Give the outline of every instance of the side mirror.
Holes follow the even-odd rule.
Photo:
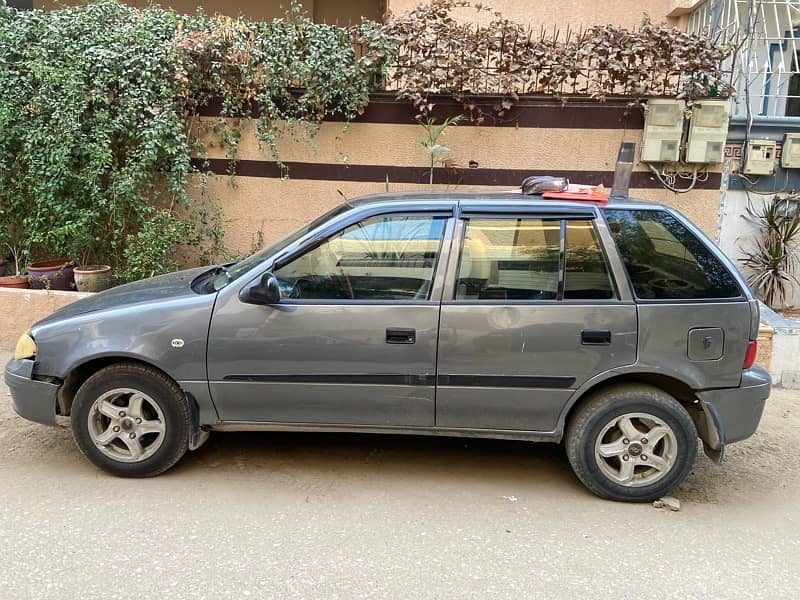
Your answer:
[[[239,295],[241,300],[246,303],[261,305],[271,305],[280,302],[280,291],[278,281],[276,277],[270,272],[262,274],[261,278],[249,284],[242,289]]]

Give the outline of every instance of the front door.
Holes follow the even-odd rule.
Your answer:
[[[593,376],[610,368],[631,364],[636,360],[636,308],[632,300],[621,301],[612,281],[593,218],[546,216],[515,217],[467,215],[459,225],[460,257],[453,257],[442,307],[439,350],[436,425],[440,427],[541,431],[554,431],[559,414],[576,388]]]
[[[282,299],[271,307],[243,303],[234,293],[219,299],[212,321],[208,351],[208,372],[212,396],[223,421],[344,424],[386,426],[430,426],[434,425],[435,371],[441,286],[434,286],[448,215],[437,213],[379,215],[366,218],[343,229],[309,249],[276,265],[274,272],[280,283]]]

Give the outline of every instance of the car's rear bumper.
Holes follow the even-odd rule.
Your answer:
[[[24,359],[22,360],[11,360],[6,366],[4,378],[12,397],[12,404],[16,413],[26,419],[48,425],[56,425],[56,407],[59,385],[33,379],[34,360]]]
[[[743,371],[740,387],[702,391],[697,393],[711,430],[709,440],[704,440],[707,446],[716,451],[721,452],[727,444],[745,439],[751,436],[757,428],[761,418],[766,400],[770,396],[771,382],[769,374],[760,367],[756,366]]]

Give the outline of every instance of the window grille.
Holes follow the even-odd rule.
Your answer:
[[[733,114],[771,117],[800,116],[800,7],[800,0],[705,0],[690,13],[687,28],[690,33],[707,32],[711,39],[735,45],[736,50],[726,66],[738,91]]]

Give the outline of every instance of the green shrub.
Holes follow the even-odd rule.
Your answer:
[[[259,138],[277,155],[276,136],[300,123],[313,133],[326,115],[339,113],[351,119],[365,106],[373,79],[382,67],[379,44],[358,57],[352,44],[357,37],[377,31],[376,24],[349,29],[313,23],[294,5],[286,18],[263,23],[201,15],[183,16],[155,7],[140,10],[109,0],[50,12],[15,10],[0,3],[0,212],[4,232],[25,232],[21,240],[0,239],[8,246],[19,245],[21,257],[52,255],[111,263],[123,279],[132,279],[179,267],[173,258],[180,246],[196,246],[205,260],[218,260],[224,251],[218,207],[202,193],[191,198],[186,191],[192,174],[200,172],[191,157],[204,157],[204,149],[190,136],[199,106],[221,97],[224,116],[246,116],[257,110]],[[233,156],[238,134],[221,124],[219,129]]]

